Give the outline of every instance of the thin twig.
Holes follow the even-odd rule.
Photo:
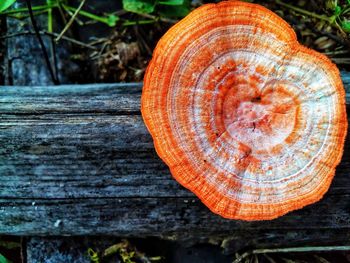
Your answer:
[[[24,237],[21,236],[20,239],[20,253],[21,263],[24,263],[25,261],[25,255],[24,251],[25,251],[24,247],[25,245],[24,241]]]
[[[84,43],[75,39],[65,36],[63,36],[62,39],[73,43],[80,46],[94,50],[98,50],[99,49],[89,44]],[[24,32],[19,32],[0,36],[0,39],[5,39],[19,36],[24,35],[30,35],[35,34],[35,32],[27,31],[22,31]],[[55,37],[59,36],[58,35],[58,34],[53,32],[51,33],[50,33],[46,31],[40,31],[38,32],[42,35],[47,35]]]
[[[66,23],[67,25],[67,20],[63,11],[63,8],[60,1],[58,1],[58,9],[62,19],[65,25]]]
[[[64,34],[69,28],[75,19],[76,17],[79,13],[83,6],[86,1],[87,0],[82,0],[78,7],[75,11],[73,15],[68,22],[57,38],[55,40],[56,42],[60,40]]]
[[[334,51],[324,52],[325,55],[332,56],[346,54],[348,54],[350,51],[346,49],[347,50],[342,50]]]
[[[95,50],[97,50],[97,48],[91,45],[80,41],[63,35],[62,38],[62,39],[73,43],[77,45],[79,45],[83,47]],[[60,35],[57,33],[42,32],[45,34],[50,35],[56,37],[57,37]]]
[[[92,46],[100,44],[111,40],[108,38],[101,38],[103,37],[99,38],[90,42],[89,41],[89,45],[93,45]]]
[[[97,55],[99,59],[101,57],[106,48],[109,44],[108,42],[104,42],[102,45],[102,46],[99,52],[98,51],[98,55]]]
[[[23,20],[24,19],[31,18],[29,17],[31,16],[26,13],[23,13],[19,14],[11,14],[6,16],[9,17],[19,20]],[[45,10],[41,10],[43,11],[33,11],[33,15],[36,16],[38,16],[42,14],[46,14],[48,12]]]
[[[56,51],[56,41],[55,43],[54,38],[51,34],[50,39],[50,44],[52,59],[54,67],[54,71],[56,79],[59,79],[58,74],[58,65]],[[48,33],[52,33],[52,30],[51,32],[49,31]]]
[[[335,57],[331,58],[332,61],[337,64],[350,64],[350,58],[333,58]]]
[[[132,26],[137,25],[150,24],[155,23],[158,21],[156,20],[142,20],[138,21],[126,21],[122,23],[122,26]]]
[[[172,19],[161,17],[154,16],[149,14],[138,14],[139,16],[155,20],[157,21],[157,20],[168,23],[173,24],[177,23],[179,20]]]
[[[308,11],[298,7],[285,3],[280,0],[275,0],[276,4],[283,6],[292,10],[300,13],[305,15],[320,19],[326,21],[330,23],[332,22],[330,17],[324,16],[326,15],[321,15],[311,12]]]
[[[67,8],[63,5],[62,6],[63,10],[71,17],[73,17],[74,13],[75,12],[73,12]],[[75,19],[76,23],[77,23],[81,26],[83,26],[85,23],[82,21],[76,16]],[[67,25],[67,22],[66,23]]]
[[[152,51],[150,47],[149,47],[147,43],[144,39],[142,35],[139,31],[137,26],[134,26],[133,29],[139,41],[140,42],[141,42],[149,55],[152,55]]]
[[[35,21],[31,3],[31,0],[26,0],[27,5],[31,21],[36,35],[40,44],[42,52],[48,68],[49,72],[51,76],[52,82],[56,85],[60,84],[59,83],[58,79],[56,79],[50,62],[48,54],[43,41],[40,35],[40,33]]]
[[[238,263],[242,262],[242,260],[251,255],[261,254],[272,253],[277,253],[306,252],[315,252],[336,251],[348,251],[350,250],[350,246],[318,246],[316,247],[297,247],[285,248],[265,249],[257,249],[243,253],[242,255],[237,257],[233,262],[234,263]]]
[[[96,21],[109,25],[107,26],[111,26],[110,23],[110,22],[108,17],[102,17],[91,13],[83,10],[80,10],[79,13],[79,15],[84,16],[92,20],[93,23],[98,22]],[[69,10],[75,11],[78,9],[74,7],[72,7],[64,4],[62,5],[66,11]],[[83,24],[86,24],[90,21],[87,21],[87,22]]]
[[[30,11],[27,9],[29,8],[15,8],[17,9],[12,9],[1,12],[0,16],[1,15],[6,15],[19,13],[26,12]],[[48,5],[40,5],[32,7],[33,12],[34,11],[38,11],[38,10],[42,11],[46,11],[47,9],[55,7],[55,5],[52,6]]]
[[[318,34],[324,35],[333,40],[339,44],[345,46],[350,47],[350,45],[349,41],[347,41],[337,35],[332,34],[332,33],[321,30],[318,30],[314,28],[310,29]]]

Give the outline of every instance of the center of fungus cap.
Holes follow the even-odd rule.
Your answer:
[[[300,102],[289,90],[291,84],[284,81],[273,80],[266,83],[260,82],[255,78],[251,78],[238,74],[231,76],[229,81],[222,82],[218,88],[217,98],[213,98],[217,103],[215,110],[216,112],[215,118],[217,118],[216,122],[218,123],[222,120],[225,132],[229,133],[231,137],[251,148],[252,153],[256,152],[267,151],[273,151],[273,147],[293,138],[292,132],[296,127],[298,118],[297,117]]]
[[[153,138],[157,153],[169,167],[175,179],[198,196],[210,210],[226,218],[249,220],[261,220],[272,219],[320,200],[328,189],[342,155],[347,126],[345,106],[345,95],[338,70],[326,57],[299,44],[294,32],[286,22],[267,9],[256,4],[234,1],[229,1],[216,4],[207,4],[195,10],[169,30],[159,41],[145,75],[142,97],[142,116]]]

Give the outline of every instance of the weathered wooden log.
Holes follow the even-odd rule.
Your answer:
[[[222,238],[229,237],[233,243],[226,243],[227,249],[236,248],[235,240],[240,237],[251,237],[253,233],[260,233],[261,244],[276,244],[275,236],[280,236],[285,232],[290,234],[281,240],[286,243],[293,241],[295,245],[306,241],[313,243],[329,243],[328,237],[337,236],[339,242],[349,241],[350,225],[350,179],[348,175],[350,171],[350,144],[346,144],[344,156],[330,190],[320,202],[272,221],[260,222],[246,222],[224,219],[212,213],[190,192],[179,185],[171,176],[167,167],[156,155],[151,138],[143,123],[140,113],[141,84],[94,84],[86,85],[37,87],[0,87],[0,234],[23,235],[71,235],[170,236],[184,239],[218,237]],[[350,92],[350,75],[344,72],[343,77],[346,90]]]

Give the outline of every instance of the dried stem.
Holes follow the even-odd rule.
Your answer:
[[[73,43],[80,46],[94,50],[95,50],[99,49],[91,45],[66,36],[62,36],[62,39]],[[27,31],[22,31],[24,32],[19,32],[0,36],[0,39],[3,39],[25,35],[35,34],[35,32]],[[57,37],[58,35],[58,34],[53,32],[51,33],[50,33],[46,31],[40,31],[38,32],[42,35],[48,35],[53,37]]]
[[[82,0],[78,7],[75,11],[73,15],[68,22],[65,27],[61,32],[57,38],[55,40],[56,42],[60,40],[65,33],[69,28],[81,10],[83,6],[86,1],[87,0]]]
[[[279,5],[283,6],[287,8],[295,11],[302,14],[312,17],[317,18],[321,20],[328,21],[326,22],[332,23],[331,18],[327,16],[317,14],[303,9],[289,4],[283,2],[279,0],[275,0],[275,2]]]
[[[251,255],[261,254],[272,253],[277,253],[306,252],[315,252],[336,251],[348,251],[350,250],[350,246],[320,246],[316,247],[297,247],[285,248],[265,249],[257,249],[243,253],[242,255],[236,258],[233,262],[234,263],[240,263],[244,259]]]
[[[40,44],[42,52],[48,68],[49,72],[51,76],[52,82],[56,85],[60,84],[59,83],[58,78],[57,80],[54,74],[53,69],[50,62],[48,54],[43,41],[40,35],[40,33],[38,27],[37,27],[33,12],[31,2],[31,0],[26,0],[27,5],[31,21],[36,35]]]

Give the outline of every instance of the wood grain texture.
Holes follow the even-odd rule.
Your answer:
[[[158,236],[175,236],[183,238],[218,236],[225,237],[235,234],[259,231],[266,234],[270,231],[289,231],[295,233],[309,231],[314,240],[325,240],[335,232],[345,234],[338,239],[347,241],[350,228],[350,179],[348,175],[350,171],[350,150],[347,142],[344,155],[330,190],[320,202],[272,221],[262,222],[246,222],[224,219],[212,213],[190,192],[179,185],[171,176],[168,169],[156,155],[151,138],[143,123],[139,110],[140,106],[141,84],[96,84],[52,87],[0,87],[0,177],[0,234],[23,235],[104,235],[135,236],[139,235]],[[346,90],[350,92],[350,75],[344,72],[343,77]],[[301,235],[300,240],[306,239]]]

